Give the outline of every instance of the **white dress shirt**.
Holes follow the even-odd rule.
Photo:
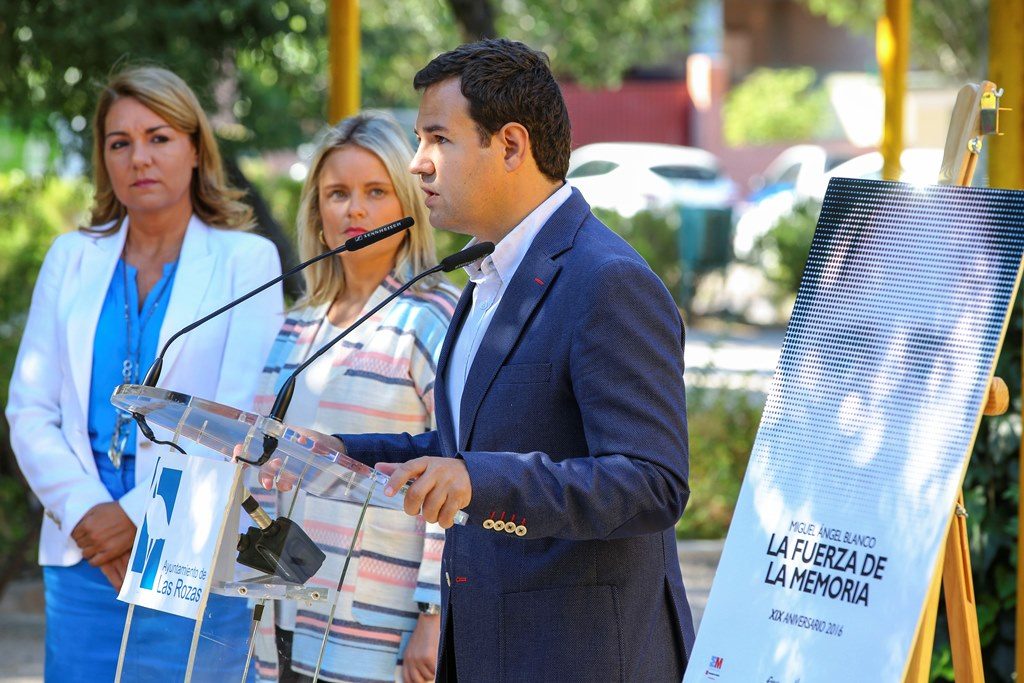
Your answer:
[[[567,182],[531,212],[524,220],[497,243],[493,253],[464,267],[475,286],[469,311],[465,314],[465,321],[452,348],[447,369],[447,398],[451,413],[457,443],[459,434],[461,399],[469,372],[482,340],[492,320],[507,287],[539,231],[561,205],[571,196],[572,188]]]

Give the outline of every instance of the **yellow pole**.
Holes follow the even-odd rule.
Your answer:
[[[1024,29],[1024,5],[1018,0],[990,0],[989,25],[989,79],[1005,91],[999,105],[1012,109],[1000,117],[1000,129],[1005,135],[988,137],[989,151],[988,163],[989,185],[993,187],[1016,189],[1024,188],[1024,48],[1019,41]],[[1015,661],[1015,668],[1018,678],[1024,674],[1024,496],[1020,496],[1018,504],[1018,547]],[[1019,481],[1024,488],[1024,443],[1021,443]]]
[[[989,69],[988,78],[1005,91],[999,105],[1012,109],[1000,115],[1000,129],[1005,135],[988,137],[986,141],[989,146],[988,169],[990,187],[1024,189],[1024,46],[1021,42],[1021,37],[1024,33],[1024,4],[1019,0],[990,0],[989,29]],[[1018,617],[1018,626],[1024,625]]]
[[[900,157],[903,147],[903,107],[906,88],[906,77],[909,61],[909,31],[911,0],[886,0],[886,11],[876,25],[876,53],[882,78],[885,102],[883,135],[881,149],[884,161],[883,178],[889,180],[898,180],[900,175]]]
[[[360,38],[359,5],[357,0],[331,0],[328,20],[329,42],[329,87],[328,120],[333,125],[343,118],[357,112],[360,106],[360,74],[359,70]]]

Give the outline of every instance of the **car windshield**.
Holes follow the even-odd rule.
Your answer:
[[[618,167],[616,163],[609,161],[596,160],[583,163],[568,174],[567,178],[578,178],[602,175],[609,173]]]
[[[843,163],[850,160],[850,155],[828,155],[826,161],[824,171],[828,172]]]
[[[715,169],[697,166],[681,165],[662,165],[651,167],[651,171],[657,175],[668,180],[696,180],[707,181],[714,180],[719,176]]]

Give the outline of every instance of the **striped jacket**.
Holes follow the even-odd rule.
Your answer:
[[[308,367],[310,385],[322,387],[314,422],[303,426],[327,433],[392,431],[418,433],[434,428],[434,381],[437,357],[458,296],[457,290],[446,282],[427,291],[407,291]],[[320,677],[328,681],[387,681],[401,679],[401,653],[418,620],[417,602],[440,603],[440,560],[445,536],[442,529],[399,511],[368,509],[333,619]],[[291,311],[273,345],[255,399],[255,411],[268,413],[282,381],[327,339],[323,329],[328,304]],[[307,585],[335,589],[359,514],[359,505],[305,496],[298,521],[329,558]],[[297,604],[292,668],[312,676],[329,612],[328,603]],[[260,679],[276,680],[277,662],[273,636],[273,618],[264,617],[256,652],[256,670]],[[272,514],[288,514],[292,493],[275,494],[253,487],[262,505]],[[363,308],[368,311],[401,285],[393,272],[380,285]]]

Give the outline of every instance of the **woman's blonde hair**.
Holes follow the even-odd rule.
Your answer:
[[[300,258],[303,262],[327,250],[321,240],[323,225],[319,194],[319,186],[324,164],[330,154],[351,144],[377,155],[385,167],[404,213],[414,219],[415,223],[409,230],[396,258],[396,271],[400,274],[406,269],[418,273],[437,264],[432,228],[429,222],[428,213],[414,175],[407,170],[414,152],[396,120],[389,113],[367,110],[343,120],[327,130],[314,155],[302,190],[296,225]],[[332,301],[345,289],[344,273],[338,258],[327,258],[303,270],[306,294],[297,306],[313,306]],[[441,276],[432,276],[421,281],[416,287],[427,289],[436,285]]]
[[[194,93],[180,77],[166,69],[150,65],[125,69],[114,75],[100,92],[93,121],[93,170],[95,194],[90,223],[91,228],[117,220],[113,227],[99,232],[105,235],[116,231],[128,211],[115,194],[104,161],[106,117],[115,101],[124,98],[133,98],[165,120],[175,129],[189,136],[197,152],[198,166],[194,170],[190,189],[193,212],[211,227],[245,230],[254,227],[252,208],[240,200],[246,193],[230,186],[225,178],[220,152],[209,121]]]

